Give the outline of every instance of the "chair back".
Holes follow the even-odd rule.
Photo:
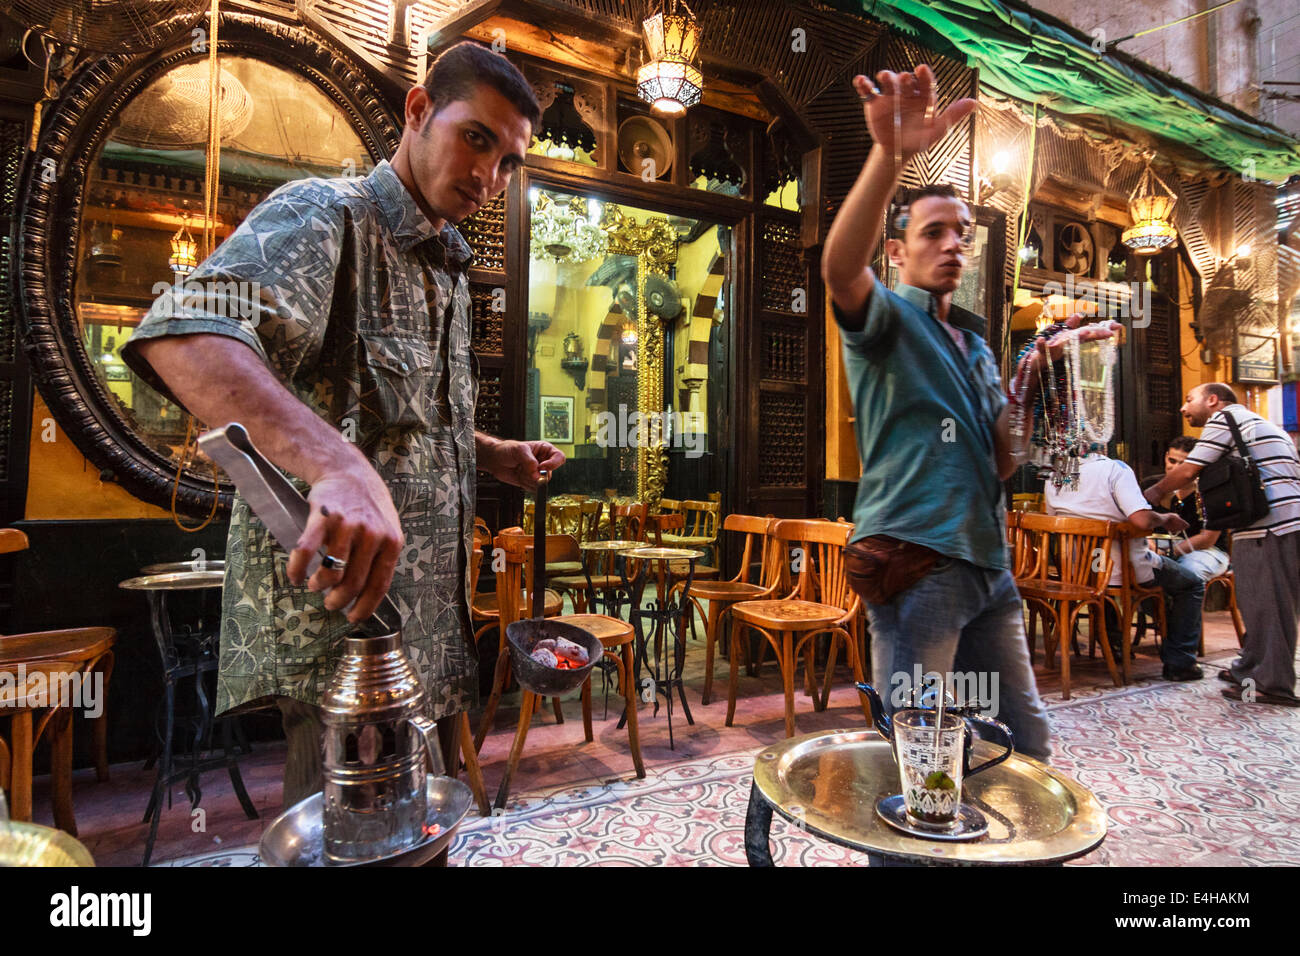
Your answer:
[[[1083,586],[1103,595],[1113,569],[1111,543],[1117,535],[1115,523],[1101,520],[1024,512],[1019,515],[1017,526],[1022,536],[1021,548],[1034,550],[1033,558],[1024,557],[1025,570],[1017,577],[1042,582],[1056,580],[1063,584]],[[1049,576],[1054,560],[1059,577],[1053,579]]]
[[[762,586],[769,587],[778,583],[782,563],[779,558],[779,549],[770,533],[775,520],[771,518],[739,514],[727,515],[723,522],[723,530],[744,534],[744,539],[739,569],[732,581],[750,584],[750,575],[753,562],[757,556],[760,563],[759,579]]]
[[[524,603],[524,590],[530,586],[532,574],[531,547],[532,535],[524,533],[520,527],[503,529],[494,542],[495,547],[501,550],[504,559],[501,567],[496,573],[501,647],[505,646],[505,636],[508,625],[528,616]]]
[[[599,528],[604,508],[604,502],[596,499],[581,502],[577,536],[579,543],[599,539]]]
[[[685,515],[679,512],[668,512],[646,516],[647,539],[652,539],[657,547],[664,547],[663,532],[676,533],[681,533],[685,526]]]
[[[640,502],[633,502],[628,504],[615,504],[610,506],[610,540],[628,540],[645,541],[647,508],[645,504]]]
[[[479,524],[483,520],[476,518],[473,536],[473,547],[469,558],[470,581],[470,592],[471,600],[477,592],[477,587],[481,570],[484,549],[490,547],[493,539],[485,523]]]
[[[1118,551],[1120,557],[1121,579],[1121,586],[1134,591],[1147,590],[1158,587],[1154,582],[1141,583],[1137,581],[1135,568],[1132,563],[1129,544],[1133,538],[1145,538],[1147,533],[1129,522],[1115,523],[1113,534],[1115,545],[1111,553]]]
[[[686,520],[684,534],[690,537],[705,538],[711,543],[717,539],[720,516],[720,501],[699,501],[689,500],[681,502],[681,510]]]
[[[796,576],[789,598],[822,603],[843,609],[848,614],[856,614],[860,604],[859,599],[849,586],[844,561],[843,551],[853,530],[850,525],[822,520],[776,520],[771,533],[778,545],[778,556],[791,574]]]
[[[657,503],[657,513],[673,512],[680,511],[682,507],[682,502],[674,499],[660,498]]]

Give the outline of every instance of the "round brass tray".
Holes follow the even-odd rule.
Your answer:
[[[445,849],[472,805],[471,789],[461,781],[444,776],[429,775],[426,779],[427,799],[427,826],[439,826],[438,832],[415,845],[382,858],[339,864],[329,863],[324,856],[323,819],[323,794],[318,792],[299,802],[276,818],[264,832],[259,842],[259,855],[264,865],[276,867],[352,867],[356,866],[411,867],[423,865]]]
[[[603,552],[607,551],[620,552],[643,547],[641,542],[626,540],[597,540],[583,543],[579,545],[580,551],[597,552]]]
[[[119,588],[135,590],[185,590],[222,587],[224,579],[224,570],[211,570],[197,571],[189,570],[176,572],[149,575],[128,579],[119,583]]]
[[[0,820],[0,867],[94,867],[94,860],[86,847],[70,835],[59,830],[36,824]]]
[[[699,559],[704,557],[704,552],[695,550],[664,547],[645,546],[624,552],[624,557],[646,560],[678,560]]]
[[[942,843],[910,836],[889,827],[876,815],[876,802],[899,791],[899,776],[891,754],[892,745],[873,731],[864,729],[815,733],[784,741],[758,753],[753,778],[761,796],[781,815],[816,835],[851,848],[915,862],[1002,865],[1057,863],[1089,853],[1104,840],[1107,829],[1105,812],[1092,794],[1076,782],[1037,761],[1015,754],[1003,763],[964,781],[963,800],[982,812],[989,822],[988,835],[967,843]],[[977,740],[974,745],[977,757],[994,756],[1001,749]]]

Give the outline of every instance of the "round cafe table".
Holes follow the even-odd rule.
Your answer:
[[[660,695],[665,696],[670,748],[674,747],[672,727],[673,691],[675,687],[688,724],[695,724],[685,696],[682,677],[685,655],[683,619],[694,610],[689,599],[696,561],[705,556],[703,552],[687,549],[640,546],[621,553],[620,571],[626,591],[633,597],[629,616],[636,633],[636,685],[642,688],[643,700],[654,703],[654,716],[658,713]],[[688,561],[688,572],[680,592],[673,597],[667,584],[670,562]],[[655,599],[642,604],[651,564],[657,565]],[[638,563],[637,573],[630,581],[627,576],[627,563],[631,559]],[[643,680],[640,673],[644,667],[650,674]],[[672,643],[671,654],[668,649],[669,639]]]
[[[627,585],[627,580],[621,569],[617,581],[609,574],[609,558],[601,562],[605,574],[601,578],[601,588],[594,586],[591,570],[594,555],[598,560],[601,556],[612,555],[616,562],[623,553],[643,546],[643,541],[617,540],[590,540],[579,545],[583,558],[583,571],[587,585],[588,607],[612,617],[621,618],[621,608],[632,603],[632,597]]]
[[[211,569],[212,561],[204,571],[180,570],[136,577],[118,583],[122,589],[144,592],[149,601],[153,634],[163,669],[164,695],[157,778],[142,822],[150,822],[143,865],[149,865],[157,833],[165,795],[170,805],[170,789],[173,783],[184,780],[186,793],[191,801],[191,809],[197,808],[201,799],[200,773],[224,767],[228,772],[236,795],[248,819],[257,819],[257,813],[245,789],[235,756],[231,718],[215,718],[215,700],[207,693],[206,675],[217,670],[217,628],[210,626],[178,627],[168,609],[168,596],[180,592],[222,588],[225,571]],[[176,737],[178,686],[181,679],[193,679],[194,702],[187,720],[191,732],[183,736],[192,745],[186,767],[173,766],[173,747]],[[212,730],[216,721],[221,723],[223,755],[200,756],[212,750]]]
[[[982,811],[989,824],[988,834],[965,843],[913,837],[886,824],[875,811],[878,800],[899,793],[900,779],[890,743],[871,729],[821,732],[788,739],[761,751],[757,756],[745,828],[746,853],[750,866],[773,867],[769,835],[773,811],[820,839],[866,853],[870,866],[945,865],[1058,865],[1091,852],[1106,838],[1106,813],[1091,792],[1043,763],[1015,754],[1002,763],[963,781],[962,801]],[[1001,750],[978,739],[974,744],[977,756],[992,756]]]

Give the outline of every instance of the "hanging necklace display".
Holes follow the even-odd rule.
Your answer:
[[[1114,338],[1080,341],[1080,329],[1070,329],[1062,322],[1040,332],[1049,339],[1063,337],[1064,354],[1060,360],[1052,363],[1049,371],[1038,368],[1039,387],[1033,413],[1030,461],[1039,466],[1039,477],[1053,482],[1056,489],[1077,487],[1079,465],[1092,446],[1107,444],[1114,433],[1114,365],[1117,352]],[[1023,359],[1035,346],[1032,341],[1020,352]]]
[[[1115,339],[1111,338],[1081,342],[1077,333],[1071,336],[1067,344],[1067,373],[1072,379],[1073,398],[1083,433],[1081,437],[1086,445],[1106,445],[1114,433],[1114,393],[1112,377],[1117,351]],[[1087,453],[1085,446],[1080,452],[1081,456]]]

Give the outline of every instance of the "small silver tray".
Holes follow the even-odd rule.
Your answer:
[[[414,867],[427,863],[446,848],[472,804],[471,790],[465,783],[445,776],[428,776],[426,780],[428,813],[426,825],[441,827],[436,835],[391,856],[375,860],[344,864],[328,863],[324,854],[322,810],[323,794],[317,793],[299,802],[276,818],[264,832],[259,843],[259,854],[264,865],[278,867],[348,867],[359,866]]]
[[[960,804],[954,824],[946,829],[929,828],[914,825],[907,816],[904,795],[898,794],[877,801],[876,812],[884,822],[902,832],[921,839],[956,842],[976,839],[988,833],[988,822],[984,815],[978,810],[964,802]]]
[[[1083,786],[1038,761],[1014,754],[1003,763],[963,781],[963,801],[978,809],[988,820],[988,834],[973,843],[924,841],[888,826],[875,811],[878,801],[898,793],[899,777],[889,742],[870,729],[823,732],[792,738],[760,751],[755,761],[754,780],[762,796],[778,813],[810,832],[844,846],[889,857],[959,863],[998,864],[1057,863],[1087,854],[1106,838],[1106,814],[1096,798]],[[988,758],[1001,750],[978,740],[974,745],[976,758]]]

